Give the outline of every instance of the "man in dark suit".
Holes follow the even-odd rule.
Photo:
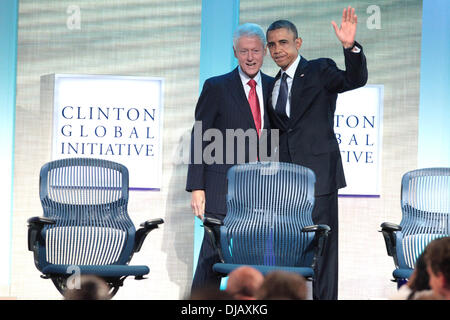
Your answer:
[[[256,24],[245,24],[238,27],[234,35],[234,54],[238,60],[239,66],[229,73],[206,80],[197,104],[195,112],[196,123],[192,131],[191,140],[191,161],[188,168],[188,172],[186,190],[192,192],[191,206],[195,215],[202,220],[204,216],[223,220],[226,214],[226,205],[227,183],[226,178],[227,170],[233,165],[238,163],[256,161],[260,155],[258,145],[262,129],[269,129],[269,121],[266,107],[274,79],[264,74],[260,70],[266,50],[266,40],[263,30]],[[205,233],[192,286],[192,290],[207,286],[220,286],[220,278],[212,271],[212,265],[218,261],[218,257],[212,246],[210,240]],[[230,130],[236,130],[234,135],[230,135]]]
[[[309,61],[297,54],[303,41],[298,36],[296,27],[290,21],[280,20],[272,23],[267,30],[268,47],[272,58],[281,69],[275,79],[275,84],[272,92],[271,105],[268,109],[272,127],[280,130],[279,160],[283,162],[291,162],[311,168],[316,175],[315,194],[315,205],[313,211],[313,219],[315,224],[328,224],[331,230],[323,257],[318,261],[313,288],[313,299],[337,300],[338,286],[338,205],[337,190],[346,186],[339,148],[334,132],[334,114],[336,106],[337,94],[363,86],[367,80],[367,71],[366,60],[361,47],[355,40],[357,18],[353,8],[344,9],[341,27],[332,22],[337,37],[343,44],[346,70],[339,70],[333,60],[323,58]]]

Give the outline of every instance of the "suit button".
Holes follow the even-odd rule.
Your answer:
[[[291,128],[289,130],[288,128],[288,133],[290,133],[294,130]]]

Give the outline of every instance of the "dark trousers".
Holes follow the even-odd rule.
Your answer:
[[[192,284],[191,289],[191,293],[196,290],[201,289],[206,287],[211,288],[220,288],[221,277],[213,271],[213,265],[219,261],[219,257],[217,253],[214,249],[212,242],[208,234],[205,231],[198,259],[197,265]],[[206,218],[207,217],[219,219],[222,221],[226,216],[218,214],[205,213]]]
[[[315,204],[312,215],[313,221],[316,224],[326,224],[331,228],[331,232],[329,233],[322,257],[319,257],[315,271],[315,278],[313,282],[313,299],[318,300],[337,300],[338,296],[338,197],[337,192],[326,195],[315,197]]]

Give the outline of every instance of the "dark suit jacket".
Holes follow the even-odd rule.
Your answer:
[[[308,61],[302,57],[296,70],[291,89],[291,109],[289,118],[283,117],[275,112],[271,104],[268,109],[272,127],[280,130],[279,160],[283,162],[291,162],[311,168],[316,175],[315,195],[322,195],[329,194],[346,185],[339,148],[334,132],[334,114],[336,106],[337,94],[366,85],[368,74],[366,60],[361,45],[355,44],[362,50],[359,54],[344,49],[346,71],[339,70],[333,60],[324,58]],[[280,77],[280,72],[276,78]]]
[[[243,87],[238,68],[236,68],[231,72],[220,76],[209,78],[205,82],[195,110],[195,121],[202,121],[202,134],[209,129],[216,129],[216,133],[220,133],[223,138],[223,150],[216,149],[213,155],[218,159],[217,163],[205,163],[204,158],[201,164],[194,162],[195,139],[193,128],[191,136],[191,161],[188,168],[186,191],[200,190],[205,190],[206,202],[205,212],[226,215],[226,202],[227,186],[226,175],[229,168],[233,165],[238,163],[256,161],[256,153],[252,156],[249,147],[256,147],[249,139],[241,140],[233,139],[226,141],[226,129],[241,129],[245,132],[249,129],[256,129],[250,107]],[[264,129],[268,129],[270,124],[267,107],[274,79],[261,72],[264,106]],[[201,147],[202,153],[207,147],[208,155],[214,147],[215,140],[210,141],[204,141]],[[227,162],[227,144],[232,140],[233,155],[228,154],[229,158]],[[244,159],[238,159],[238,147],[243,150]],[[219,156],[221,151],[223,156]]]

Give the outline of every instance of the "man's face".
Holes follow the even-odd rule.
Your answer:
[[[298,55],[298,50],[300,49],[302,42],[301,38],[295,38],[294,33],[286,28],[282,28],[270,31],[269,31],[267,36],[268,46],[271,56],[276,64],[285,71],[294,62]]]
[[[235,57],[238,59],[238,62],[243,72],[252,78],[257,74],[263,63],[263,59],[266,51],[259,37],[248,37],[244,36],[239,38],[237,42],[235,47],[233,47]]]

